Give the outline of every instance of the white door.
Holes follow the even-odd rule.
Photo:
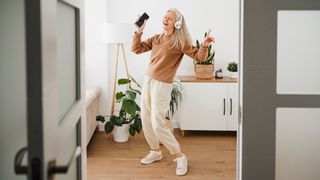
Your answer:
[[[18,174],[27,174],[29,180],[40,180],[59,179],[78,180],[85,179],[85,153],[85,140],[82,136],[85,125],[84,122],[84,108],[83,55],[83,2],[80,0],[36,0],[31,3],[27,2],[25,5],[26,15],[26,51],[27,61],[26,66],[27,94],[27,148],[22,150],[17,154],[16,165],[15,169]],[[28,159],[27,166],[21,164],[20,160],[26,152],[28,155]]]

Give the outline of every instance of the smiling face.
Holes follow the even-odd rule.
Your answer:
[[[174,29],[174,25],[176,21],[176,13],[172,11],[167,11],[164,17],[163,18],[163,27],[164,31],[173,31]]]

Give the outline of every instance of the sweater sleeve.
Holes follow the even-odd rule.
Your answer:
[[[135,32],[134,36],[133,37],[131,49],[132,51],[133,52],[137,54],[143,53],[151,50],[152,48],[152,44],[155,38],[155,36],[153,36],[144,41],[141,41],[141,39],[142,33]]]
[[[201,46],[198,50],[195,46],[189,45],[185,45],[182,49],[182,53],[183,53],[187,55],[193,59],[199,61],[204,61],[207,57],[208,49],[207,47],[203,47]]]

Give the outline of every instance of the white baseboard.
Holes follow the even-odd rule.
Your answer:
[[[97,127],[98,131],[104,131],[104,123],[98,122],[98,129]],[[179,123],[177,121],[173,121],[171,122],[173,127],[174,128],[179,128]]]

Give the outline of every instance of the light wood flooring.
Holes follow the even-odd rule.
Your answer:
[[[183,138],[177,129],[175,135],[181,146],[183,152],[187,155],[189,162],[188,166],[189,170],[185,176],[179,177],[175,175],[176,162],[173,162],[174,157],[170,155],[163,145],[161,145],[163,156],[163,160],[150,165],[141,165],[139,161],[148,151],[148,146],[145,140],[142,132],[134,137],[129,139],[129,141],[124,143],[117,143],[113,141],[111,136],[107,135],[103,132],[96,132],[87,148],[88,180],[151,180],[155,179],[168,180],[182,179],[203,180],[236,180],[236,132],[203,132],[187,131]]]

